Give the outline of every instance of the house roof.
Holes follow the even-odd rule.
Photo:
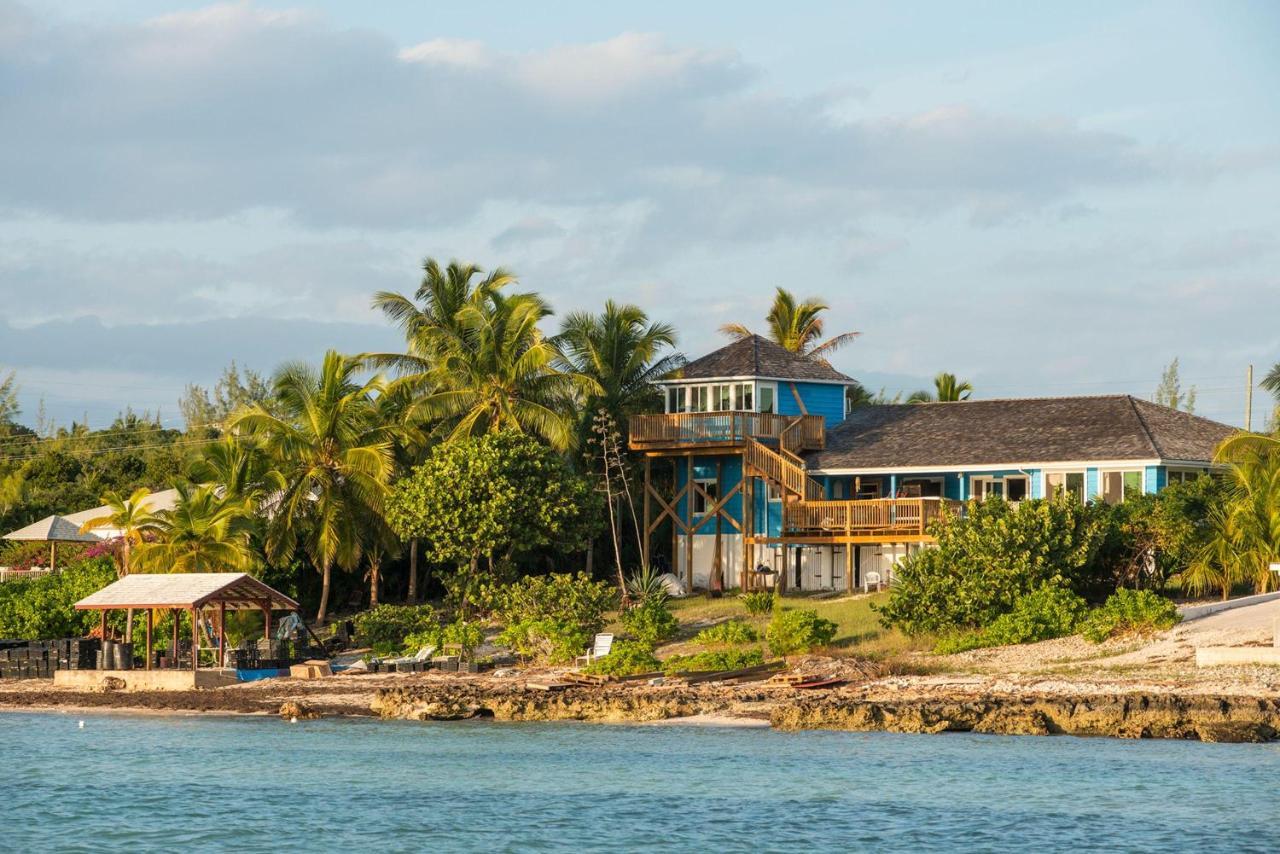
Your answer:
[[[222,603],[233,609],[256,609],[269,599],[272,609],[297,611],[300,607],[297,602],[245,573],[176,573],[172,574],[136,574],[127,576],[77,602],[74,607],[79,610],[102,610],[124,608],[189,608]]]
[[[4,535],[5,539],[25,541],[69,542],[99,542],[100,538],[93,534],[80,532],[80,525],[58,515],[52,515],[22,528]]]
[[[1155,459],[1209,462],[1218,443],[1237,431],[1234,427],[1124,395],[1108,396],[995,400],[856,407],[842,423],[828,431],[825,449],[806,455],[808,467],[824,470],[935,466],[941,468],[976,465]]]
[[[736,341],[686,364],[678,379],[707,379],[741,377],[765,377],[779,379],[853,383],[853,379],[833,368],[824,360],[791,352],[774,342],[756,334]]]

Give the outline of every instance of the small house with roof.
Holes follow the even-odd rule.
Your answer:
[[[848,406],[847,391],[856,381],[822,361],[793,353],[767,339],[751,335],[689,363],[679,376],[661,382],[666,412],[631,418],[628,442],[644,459],[644,560],[649,561],[656,537],[669,537],[672,568],[692,587],[716,589],[768,586],[809,590],[851,590],[889,582],[895,563],[912,551],[932,544],[931,527],[944,513],[960,513],[967,502],[997,496],[1014,502],[1058,495],[1117,503],[1134,494],[1158,492],[1169,483],[1210,473],[1215,446],[1235,431],[1230,426],[1125,395]]]

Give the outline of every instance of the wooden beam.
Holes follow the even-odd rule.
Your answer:
[[[723,515],[719,510],[727,499],[721,498],[720,503],[714,506],[715,520],[715,536],[712,575],[709,579],[709,588],[723,590],[723,552],[722,543]],[[718,459],[716,465],[716,474],[717,496],[724,496],[723,483],[723,459]]]
[[[146,649],[145,670],[152,670],[153,648],[153,635],[154,609],[147,609],[146,628]]]
[[[226,637],[225,630],[226,602],[220,603],[219,624],[219,637],[218,662],[220,668],[225,667],[226,661]]]
[[[192,625],[191,629],[192,639],[192,669],[193,673],[198,670],[199,642],[198,613],[196,608],[192,608],[190,612]]]
[[[686,581],[688,592],[693,593],[693,548],[695,531],[693,527],[693,491],[689,491],[686,498],[686,541],[685,545],[686,563]],[[694,472],[693,458],[690,454],[686,459],[686,469],[687,473],[686,482],[687,487],[693,486]]]
[[[661,511],[652,523],[652,529],[656,529],[661,522],[669,515],[675,525],[682,528],[684,524],[683,520],[679,518],[677,507],[678,503],[689,490],[688,485],[677,492],[669,505],[655,488],[649,487],[650,494],[660,505]]]
[[[643,510],[644,523],[642,529],[643,533],[641,547],[642,564],[647,573],[650,566],[651,513],[651,498],[650,494],[651,484],[651,459],[646,457],[644,463],[644,485],[645,483]]]
[[[179,669],[179,623],[180,611],[177,609],[170,609],[172,621],[172,632],[171,645],[169,657],[171,669]]]

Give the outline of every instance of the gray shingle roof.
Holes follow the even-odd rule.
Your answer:
[[[846,420],[828,432],[825,449],[806,455],[809,468],[834,469],[984,465],[1065,461],[1164,459],[1209,462],[1217,445],[1237,428],[1124,395],[1109,396],[970,401],[955,403],[870,406],[856,407]]]
[[[256,608],[260,602],[270,600],[273,608],[294,611],[300,607],[297,602],[245,573],[178,573],[174,574],[136,574],[127,576],[77,602],[74,607],[81,610],[129,607],[198,607],[210,602],[225,602],[232,608]]]
[[[794,353],[757,334],[734,342],[686,364],[680,376],[683,379],[706,379],[753,376],[784,379],[853,382],[852,378],[836,370],[823,360]]]

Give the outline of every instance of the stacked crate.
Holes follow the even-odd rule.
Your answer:
[[[95,669],[100,642],[94,639],[71,638],[39,641],[0,641],[0,679],[52,678],[54,671],[61,669]]]

